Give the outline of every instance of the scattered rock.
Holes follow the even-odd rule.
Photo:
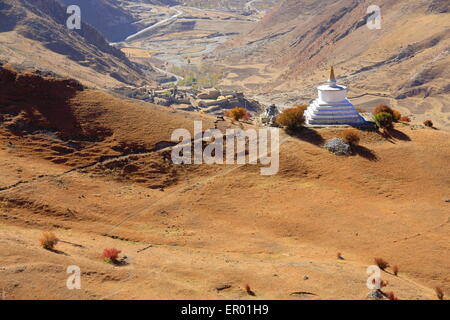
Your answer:
[[[384,297],[380,290],[374,290],[370,292],[369,292],[367,296],[369,299],[378,300],[382,300]]]
[[[268,126],[274,126],[276,122],[276,118],[280,113],[279,109],[276,107],[277,106],[273,104],[268,107],[267,108],[260,117],[261,124]]]
[[[306,281],[307,280],[309,280],[309,278],[306,274],[303,279]]]
[[[342,155],[347,156],[351,154],[351,150],[350,145],[341,139],[337,138],[334,138],[326,142],[324,146],[327,150],[336,155]]]

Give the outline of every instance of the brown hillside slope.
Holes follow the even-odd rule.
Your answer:
[[[198,114],[175,112],[148,104],[136,104],[97,91],[74,89],[69,85],[66,107],[52,110],[61,118],[69,113],[77,126],[61,126],[45,116],[44,107],[28,101],[26,96],[12,96],[9,90],[0,94],[0,164],[5,170],[0,170],[0,249],[3,253],[0,269],[0,285],[6,299],[42,298],[59,299],[100,298],[193,299],[366,299],[366,269],[377,256],[401,267],[398,278],[385,271],[382,277],[390,282],[388,289],[402,299],[434,299],[433,287],[438,285],[449,291],[449,202],[450,173],[448,166],[450,141],[448,132],[430,129],[411,130],[410,126],[398,125],[390,142],[372,132],[364,132],[357,156],[337,157],[320,148],[321,141],[340,134],[338,129],[303,132],[299,139],[282,136],[280,173],[269,177],[260,175],[257,166],[218,166],[174,167],[165,157],[164,144],[155,149],[160,142],[167,142],[173,129],[179,127],[192,129],[192,120],[200,118]],[[103,248],[118,247],[128,258],[122,267],[105,264],[100,257]],[[66,242],[57,244],[55,253],[40,248],[37,241],[41,232],[50,230]],[[82,273],[82,290],[66,290],[67,268],[70,264],[80,266]],[[68,85],[67,80],[46,79],[26,82],[40,87]],[[46,97],[50,109],[61,103],[61,97],[50,93]],[[250,285],[256,296],[249,297],[243,288]],[[15,75],[14,85],[19,85],[24,74]],[[211,119],[204,118],[204,127],[212,127]],[[336,259],[336,252],[340,252],[345,260]],[[315,295],[294,293],[309,292]]]
[[[57,0],[21,0],[17,1],[5,0],[0,5],[0,61],[6,61],[25,68],[37,68],[41,70],[47,70],[65,76],[75,77],[86,85],[108,87],[126,84],[141,84],[153,72],[149,68],[137,65],[129,61],[121,51],[112,47],[99,32],[82,20],[81,30],[69,30],[65,24],[69,16],[66,11]]]

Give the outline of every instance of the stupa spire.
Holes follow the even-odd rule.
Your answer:
[[[334,83],[336,83],[335,72],[334,73],[334,68],[335,67],[331,66],[330,73],[329,82]]]

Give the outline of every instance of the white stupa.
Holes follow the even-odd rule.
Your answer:
[[[330,77],[327,83],[318,87],[318,98],[312,102],[305,112],[305,117],[307,125],[316,125],[320,126],[333,125],[361,125],[365,123],[365,121],[352,104],[347,97],[347,87],[343,86],[337,84],[333,67],[331,67]]]

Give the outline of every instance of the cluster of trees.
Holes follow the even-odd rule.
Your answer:
[[[188,86],[197,89],[208,87],[214,87],[218,85],[221,78],[221,74],[217,72],[213,72],[209,69],[205,67],[198,67],[194,66],[187,68],[173,66],[170,71],[171,72],[184,78],[178,82],[178,86]]]

